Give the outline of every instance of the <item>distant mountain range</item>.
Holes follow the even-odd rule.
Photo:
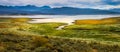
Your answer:
[[[120,12],[120,8],[113,8],[115,9],[110,9],[111,11]]]
[[[96,9],[84,8],[80,8],[66,7],[56,8],[52,8],[48,6],[37,7],[32,5],[22,6],[4,6],[0,5],[0,15],[36,15],[40,14],[45,15],[91,15],[95,14],[93,15],[102,14],[120,14],[120,9],[116,9],[104,10]]]

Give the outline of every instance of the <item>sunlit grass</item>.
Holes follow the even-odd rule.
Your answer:
[[[116,24],[120,23],[120,17],[112,17],[110,18],[97,19],[92,19],[80,20],[76,20],[74,23],[78,25],[85,24]]]

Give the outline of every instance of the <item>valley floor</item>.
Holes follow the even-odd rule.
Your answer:
[[[120,52],[120,25],[119,23],[111,24],[90,24],[72,25],[68,25],[66,23],[51,22],[52,23],[25,23],[26,18],[22,19],[22,20],[15,19],[14,23],[9,22],[8,20],[2,20],[0,24],[0,52]],[[67,25],[61,29],[59,30],[55,28],[58,28],[59,26],[63,26],[63,25]],[[7,21],[7,23],[3,23],[3,21],[5,22]],[[18,22],[15,22],[16,21]]]

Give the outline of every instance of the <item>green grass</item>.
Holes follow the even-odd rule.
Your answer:
[[[120,24],[107,24],[103,25],[73,25],[66,27],[65,28],[65,29],[76,30],[99,30],[103,31],[101,30],[106,31],[120,31]]]
[[[47,34],[51,35],[50,34],[55,32],[57,27],[63,25],[67,24],[65,23],[44,23],[40,24],[36,23],[37,24],[31,24],[32,28],[31,26],[29,29],[30,32],[34,32],[42,35],[47,35],[45,34],[49,35]]]
[[[109,41],[116,42],[120,42],[119,39],[120,41],[120,32],[119,34],[120,29],[119,31],[120,27],[119,28],[120,25],[119,24],[105,25],[73,25],[65,27],[63,30],[56,30],[56,27],[60,26],[58,25],[63,25],[65,24],[53,23],[54,24],[50,23],[45,23],[41,24],[31,24],[33,25],[30,29],[29,27],[29,31],[35,33],[43,35],[56,36],[62,37],[75,38],[83,38],[87,39],[85,38],[90,39],[88,38],[93,39],[100,41]]]
[[[115,52],[113,51],[119,52],[120,46],[120,24],[106,24],[90,25],[91,24],[83,25],[70,25],[65,27],[64,29],[60,30],[56,30],[56,28],[62,25],[66,25],[66,23],[59,23],[55,22],[57,23],[32,23],[34,24],[28,23],[1,23],[0,26],[5,26],[5,28],[0,28],[0,51],[7,52],[9,49],[9,52],[15,52],[19,51],[23,52],[27,51],[28,52],[49,52],[47,51],[56,52],[76,52],[94,52],[93,50],[97,51],[98,52]],[[12,46],[13,45],[15,46]]]
[[[88,39],[92,39],[100,41],[109,41],[116,42],[120,42],[119,40],[120,40],[119,36],[120,38],[120,24],[111,24],[107,25],[109,24],[105,25],[107,24],[101,25],[72,25],[68,26],[61,30],[56,30],[56,28],[62,25],[66,25],[66,23],[36,23],[32,24],[22,23],[8,23],[10,24],[6,26],[13,26],[13,28],[16,27],[18,31],[22,31],[31,32],[37,34],[43,35],[54,36],[64,37],[73,38],[79,38]]]

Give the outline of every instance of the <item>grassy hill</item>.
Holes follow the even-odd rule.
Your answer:
[[[110,45],[97,42],[92,41],[90,42],[86,42],[86,40],[82,40],[78,39],[80,40],[66,38],[51,36],[43,36],[39,35],[26,32],[22,31],[18,31],[9,29],[5,30],[7,29],[0,29],[0,52],[115,52],[113,51],[119,52],[120,50],[118,49],[120,49],[119,45]]]
[[[34,24],[24,22],[22,22],[27,20],[25,20],[19,21],[20,17],[19,19],[13,20],[14,22],[13,24],[10,20],[10,22],[5,22],[3,23],[4,20],[0,22],[0,52],[120,52],[120,25],[119,23],[105,24],[87,24],[75,25],[77,24],[66,26],[64,29],[60,30],[56,30],[56,28],[62,25],[66,25],[66,23],[32,23]],[[109,18],[112,19],[120,19],[118,18]],[[15,22],[16,20],[17,20],[17,22]]]

